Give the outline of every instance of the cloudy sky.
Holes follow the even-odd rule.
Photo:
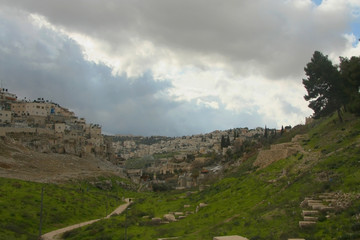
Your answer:
[[[41,97],[55,102],[74,111],[78,116],[86,118],[88,122],[101,124],[105,133],[120,134],[181,136],[240,127],[278,127],[304,123],[304,118],[312,113],[303,97],[306,92],[302,84],[303,70],[315,50],[319,50],[336,62],[339,56],[360,56],[360,0],[180,0],[77,0],[69,1],[53,0],[49,1],[31,0],[0,0],[0,78],[2,85],[21,98],[34,99]]]

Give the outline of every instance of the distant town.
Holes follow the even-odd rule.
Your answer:
[[[84,156],[88,154],[103,155],[107,152],[107,147],[104,143],[104,139],[101,133],[101,126],[94,124],[87,124],[84,118],[79,118],[72,112],[56,103],[41,98],[31,101],[25,99],[19,100],[15,94],[10,92],[6,89],[2,88],[0,91],[0,136],[8,136],[21,141],[26,145],[42,152],[66,153]]]
[[[226,154],[230,154],[237,151],[247,142],[255,142],[266,134],[276,135],[291,128],[290,125],[280,130],[263,128],[259,127],[255,129],[237,128],[222,131],[217,130],[210,133],[179,137],[154,136],[150,137],[123,135],[107,136],[103,135],[99,124],[87,123],[84,118],[80,118],[66,108],[43,98],[38,98],[32,101],[24,99],[19,100],[16,94],[9,92],[8,89],[0,88],[0,137],[8,137],[33,150],[44,153],[70,154],[80,157],[94,156],[113,163],[122,170],[124,174],[135,182],[151,188],[156,184],[169,184],[175,188],[189,188],[199,184],[199,180],[209,175],[221,171]]]

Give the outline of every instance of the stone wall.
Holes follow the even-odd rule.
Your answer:
[[[26,134],[27,133],[31,133],[36,134],[34,133],[41,134],[53,134],[54,132],[53,130],[41,128],[27,128],[9,127],[1,127],[0,130],[0,136],[6,136],[7,134],[22,133]]]
[[[260,150],[260,151],[253,165],[260,168],[260,169],[265,167],[279,160],[284,159],[290,156],[302,151],[302,147],[301,146],[298,142],[302,138],[298,136],[295,136],[290,143],[286,143],[271,145],[270,149],[266,149]]]

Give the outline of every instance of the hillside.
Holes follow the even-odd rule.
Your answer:
[[[1,225],[0,238],[13,239],[37,239],[40,211],[41,187],[45,188],[43,233],[59,228],[104,216],[122,203],[121,197],[135,197],[135,201],[126,214],[122,214],[64,234],[63,239],[124,239],[124,233],[126,228],[128,239],[153,239],[175,237],[179,239],[211,239],[215,236],[238,235],[251,239],[360,239],[360,120],[352,115],[345,115],[343,124],[339,122],[336,116],[314,121],[311,125],[297,126],[255,155],[245,155],[239,166],[226,169],[221,180],[201,191],[195,188],[190,191],[150,192],[136,193],[136,188],[115,175],[119,174],[114,166],[102,160],[82,158],[62,154],[36,153],[6,138],[1,142],[0,155],[0,189]]]
[[[239,235],[252,239],[286,239],[293,238],[314,239],[360,239],[360,120],[351,115],[345,115],[343,123],[339,123],[335,116],[316,121],[310,125],[296,127],[289,133],[278,140],[278,144],[288,142],[296,136],[295,140],[302,150],[287,157],[270,163],[261,167],[253,165],[257,156],[248,159],[235,171],[230,169],[224,178],[203,191],[183,192],[153,193],[141,194],[129,211],[127,221],[124,215],[115,217],[108,221],[99,222],[88,227],[65,234],[65,239],[123,239],[125,226],[128,226],[127,232],[130,239],[154,239],[164,237],[177,237],[177,239],[211,239],[215,236],[232,235]],[[166,224],[160,222],[171,222]]]
[[[77,179],[85,179],[91,177],[108,175],[111,176],[122,176],[122,172],[119,172],[119,168],[107,161],[90,155],[82,158],[69,154],[43,153],[29,149],[22,144],[9,138],[6,137],[0,140],[0,177],[19,179],[38,182],[48,182],[46,183],[61,182]]]

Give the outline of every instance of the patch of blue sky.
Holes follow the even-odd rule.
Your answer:
[[[355,22],[351,23],[351,33],[354,34],[354,35],[356,39],[356,40],[353,44],[354,48],[358,43],[359,40],[360,42],[360,21]],[[360,20],[359,18],[355,20]]]
[[[312,2],[314,2],[317,6],[321,5],[322,1],[323,0],[312,0]]]
[[[360,22],[354,22],[352,23],[351,24],[351,31],[355,36],[359,38],[360,36]]]
[[[355,36],[357,40],[359,40],[360,38],[360,7],[355,7],[352,12],[352,16],[354,17],[353,22],[351,24],[351,31]],[[354,45],[357,45],[358,43],[358,41],[356,41],[355,41]]]

